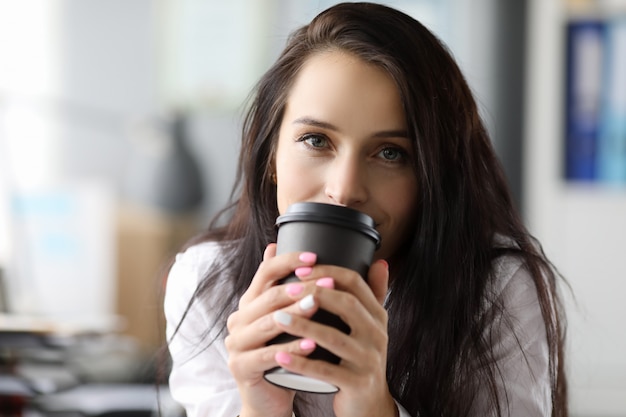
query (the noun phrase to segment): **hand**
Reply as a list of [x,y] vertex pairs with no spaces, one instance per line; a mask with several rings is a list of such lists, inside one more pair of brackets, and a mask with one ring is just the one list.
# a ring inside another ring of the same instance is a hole
[[[351,333],[347,335],[335,329],[312,321],[298,315],[293,316],[291,323],[287,326],[278,323],[285,332],[312,340],[341,358],[341,362],[337,365],[321,361],[308,359],[302,355],[294,355],[287,352],[281,352],[275,357],[282,367],[293,372],[324,380],[339,387],[339,391],[334,397],[334,412],[338,417],[367,416],[398,416],[398,410],[389,391],[386,380],[387,334],[387,313],[383,306],[388,286],[388,267],[386,261],[377,261],[369,268],[368,283],[354,271],[330,265],[315,265],[308,275],[298,274],[301,279],[307,282],[314,282],[326,277],[333,277],[334,288],[321,288],[315,292],[314,299],[317,306],[337,315],[351,327]],[[328,285],[329,279],[323,280]]]
[[[296,300],[304,296],[304,288],[285,285],[276,286],[277,281],[292,273],[297,267],[311,267],[317,258],[312,254],[292,253],[276,256],[276,244],[271,244],[266,248],[263,261],[260,265],[249,287],[240,299],[238,311],[234,312],[227,320],[228,335],[224,341],[229,355],[229,368],[237,383],[242,401],[241,417],[262,416],[291,416],[295,392],[272,385],[263,378],[265,371],[277,366],[274,356],[280,351],[285,351],[294,356],[306,355],[312,352],[315,346],[308,341],[298,340],[280,345],[266,346],[267,341],[283,332],[277,325],[273,317],[274,312],[294,304]],[[311,316],[314,311],[303,312],[291,306],[291,315]]]

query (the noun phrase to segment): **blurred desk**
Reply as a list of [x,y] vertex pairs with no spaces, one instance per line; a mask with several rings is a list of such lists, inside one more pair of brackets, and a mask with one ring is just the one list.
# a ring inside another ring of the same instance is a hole
[[64,328],[62,332],[58,325],[52,321],[34,317],[30,317],[7,314],[0,314],[0,415],[21,415],[28,410],[33,399],[46,392],[53,392],[76,386],[80,381],[59,361],[52,366],[44,360],[39,368],[33,367],[30,353],[40,351],[61,351],[67,346],[70,339],[69,329]]
[[8,314],[0,314],[0,350],[23,348],[52,347],[60,345],[62,347],[66,345],[71,338],[84,332],[84,330],[74,325],[69,325],[64,323],[43,318]]
[[156,416],[160,407],[163,417],[182,417],[181,408],[171,399],[167,385],[158,386],[156,381],[141,383],[128,381],[133,373],[134,345],[128,345],[128,338],[117,334],[121,325],[115,318],[96,322],[58,321],[45,318],[0,314],[0,415],[21,415],[23,411],[34,410],[42,415],[62,415],[93,416],[108,415],[141,417]]
[[[71,364],[72,357],[79,353],[86,345],[86,341],[90,340],[94,343],[99,343],[99,339],[114,332],[120,325],[114,319],[88,323],[84,323],[54,320],[42,317],[7,314],[0,314],[0,375],[5,378],[5,382],[11,379],[29,387],[31,393],[42,394],[59,391],[79,384],[81,376],[76,374],[75,369]],[[0,386],[0,395],[4,392]]]

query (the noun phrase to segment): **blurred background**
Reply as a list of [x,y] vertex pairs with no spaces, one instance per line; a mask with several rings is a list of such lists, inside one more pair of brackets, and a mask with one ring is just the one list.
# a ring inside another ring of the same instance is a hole
[[[103,415],[107,412],[155,413],[155,380],[165,412],[181,415],[166,394],[167,357],[162,355],[164,325],[161,310],[164,269],[181,244],[203,227],[228,199],[235,172],[242,113],[249,90],[277,56],[291,31],[336,2],[317,0],[0,0],[0,409],[27,407],[32,414]],[[391,0],[383,2],[409,13],[435,32],[450,48],[471,85],[525,221],[572,288],[563,287],[568,315],[568,363],[572,416],[626,416],[626,303],[622,302],[626,282],[626,0]]]

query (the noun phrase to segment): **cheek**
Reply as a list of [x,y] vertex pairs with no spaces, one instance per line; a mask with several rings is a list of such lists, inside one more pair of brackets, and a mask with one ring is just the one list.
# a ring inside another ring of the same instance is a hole
[[380,204],[385,206],[383,209],[390,220],[389,229],[385,230],[383,238],[383,251],[385,256],[389,256],[398,249],[398,248],[414,230],[414,226],[417,210],[416,181],[409,179],[395,184],[382,188],[379,197]]
[[288,206],[296,202],[312,199],[316,194],[316,190],[319,188],[320,176],[312,172],[302,162],[291,156],[292,157],[277,158],[276,168],[277,182],[277,202],[279,211],[281,214],[285,212]]
[[387,213],[398,221],[403,223],[406,222],[413,212],[417,204],[417,195],[416,197],[417,182],[412,176],[408,175],[391,179],[390,181],[382,181],[377,185],[378,193],[378,199],[381,204],[385,205]]

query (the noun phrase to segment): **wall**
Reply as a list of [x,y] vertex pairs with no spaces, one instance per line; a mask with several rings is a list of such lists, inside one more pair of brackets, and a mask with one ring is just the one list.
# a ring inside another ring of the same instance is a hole
[[626,355],[626,334],[622,320],[626,315],[626,305],[622,299],[626,290],[624,252],[626,245],[626,189],[565,182],[562,177],[563,110],[564,94],[565,22],[569,15],[564,2],[556,1],[532,0],[529,12],[527,77],[528,99],[526,104],[524,168],[526,220],[530,229],[543,243],[546,252],[566,279],[570,287],[562,286],[568,317],[567,369],[569,374],[572,416],[623,416],[626,409]]

